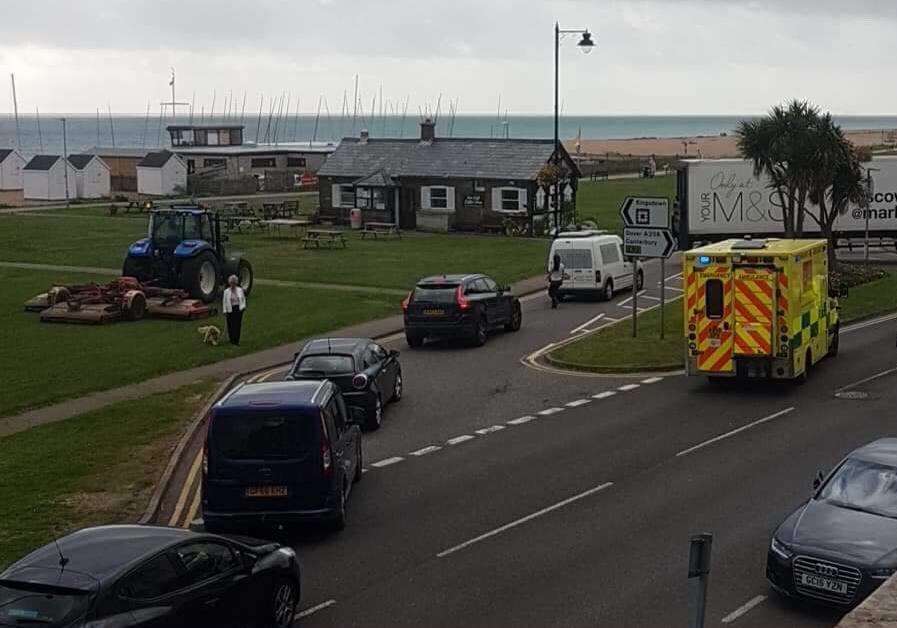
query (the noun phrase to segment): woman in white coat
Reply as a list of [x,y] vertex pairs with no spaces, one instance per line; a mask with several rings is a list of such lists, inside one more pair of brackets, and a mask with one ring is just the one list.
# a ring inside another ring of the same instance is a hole
[[240,340],[243,314],[246,307],[246,300],[244,292],[238,283],[238,279],[236,275],[231,275],[228,279],[228,287],[224,290],[223,297],[223,310],[226,320],[229,340],[234,346],[239,346]]

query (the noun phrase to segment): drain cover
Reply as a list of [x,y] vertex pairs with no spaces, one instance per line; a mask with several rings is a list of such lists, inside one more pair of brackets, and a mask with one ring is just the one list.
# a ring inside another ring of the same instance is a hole
[[869,393],[864,391],[854,390],[849,391],[845,391],[836,393],[835,396],[840,399],[851,400],[863,400],[869,398]]

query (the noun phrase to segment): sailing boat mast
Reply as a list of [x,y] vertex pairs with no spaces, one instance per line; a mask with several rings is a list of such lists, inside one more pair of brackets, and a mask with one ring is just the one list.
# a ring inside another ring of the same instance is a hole
[[40,152],[42,153],[44,152],[41,129],[39,108],[36,105],[36,115],[37,127],[39,139]]
[[16,133],[16,139],[17,149],[21,150],[20,127],[19,122],[17,98],[16,90],[15,79],[14,73],[11,73],[12,93],[13,98],[14,110]]

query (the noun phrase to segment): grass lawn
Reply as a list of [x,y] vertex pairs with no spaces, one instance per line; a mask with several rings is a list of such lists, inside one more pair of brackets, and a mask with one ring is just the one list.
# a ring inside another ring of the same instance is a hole
[[400,312],[401,296],[261,286],[253,291],[245,319],[241,347],[236,348],[226,343],[214,348],[203,344],[196,330],[199,326],[214,324],[224,331],[226,327],[222,316],[202,321],[145,320],[138,322],[93,326],[41,323],[37,314],[23,312],[22,306],[25,300],[47,289],[53,282],[82,283],[106,278],[0,268],[0,320],[4,321],[0,329],[0,372],[4,372],[4,384],[0,390],[0,416],[96,391],[136,382],[165,373],[209,363],[293,341],[330,330]]
[[98,524],[132,522],[142,513],[173,446],[190,420],[216,386],[215,382],[198,382],[177,390],[134,401],[123,402],[61,422],[41,426],[0,439],[0,569],[29,551],[77,528]]
[[[684,366],[683,313],[681,299],[667,306],[665,326],[666,337],[662,342],[659,338],[659,309],[649,311],[639,316],[639,338],[631,338],[631,326],[628,320],[602,330],[573,343],[563,346],[549,354],[549,360],[564,367],[601,372],[625,372],[655,370],[672,370]],[[852,288],[848,297],[841,300],[841,324],[897,310],[897,270],[888,269],[888,277]]]
[[619,179],[604,181],[581,181],[578,192],[577,203],[577,214],[580,219],[596,221],[600,229],[604,229],[622,235],[622,223],[619,213],[620,207],[627,196],[654,196],[669,197],[671,204],[676,194],[676,176],[658,176],[653,179]]

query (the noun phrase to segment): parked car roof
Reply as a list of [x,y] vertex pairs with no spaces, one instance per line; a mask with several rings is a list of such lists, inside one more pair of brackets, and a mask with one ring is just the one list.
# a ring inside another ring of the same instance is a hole
[[319,393],[325,389],[328,382],[324,381],[298,381],[287,380],[283,381],[254,383],[241,385],[219,401],[216,407],[224,409],[239,408],[243,409],[254,406],[266,406],[275,405],[290,408],[309,408],[317,406],[319,402]]

